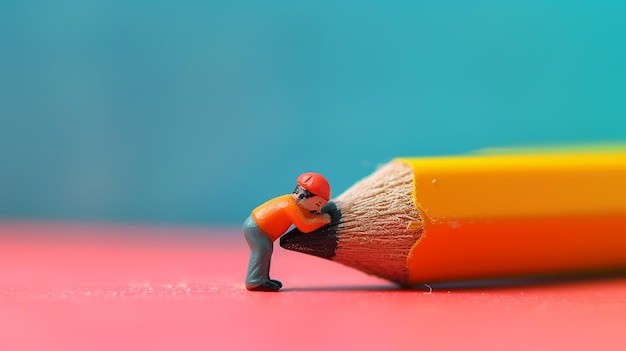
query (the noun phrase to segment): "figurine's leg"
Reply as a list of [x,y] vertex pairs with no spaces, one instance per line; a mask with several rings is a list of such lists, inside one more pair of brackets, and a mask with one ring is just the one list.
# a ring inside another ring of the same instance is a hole
[[273,251],[273,244],[270,238],[264,233],[260,229],[252,218],[248,217],[243,226],[244,236],[250,249],[250,256],[246,279],[246,288],[252,290],[269,282],[269,287],[279,289],[280,287],[269,280],[269,273],[272,253]]

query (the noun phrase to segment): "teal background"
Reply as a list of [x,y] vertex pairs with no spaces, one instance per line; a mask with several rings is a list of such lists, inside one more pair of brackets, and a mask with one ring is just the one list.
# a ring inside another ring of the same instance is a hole
[[298,173],[315,170],[328,176],[336,195],[395,156],[413,156],[461,153],[484,147],[626,140],[626,1],[318,1],[314,3],[287,1],[5,1],[0,2],[0,218],[239,225],[258,203],[292,190]]

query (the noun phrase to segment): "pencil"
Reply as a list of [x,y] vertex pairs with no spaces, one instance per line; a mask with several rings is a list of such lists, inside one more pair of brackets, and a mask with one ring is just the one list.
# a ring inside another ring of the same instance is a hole
[[355,184],[327,205],[324,211],[331,214],[332,223],[309,234],[294,229],[281,238],[280,245],[284,248],[325,258],[405,286],[424,283],[516,277],[607,272],[626,272],[626,147],[618,150],[568,153],[543,153],[479,154],[449,157],[415,158],[397,158]]

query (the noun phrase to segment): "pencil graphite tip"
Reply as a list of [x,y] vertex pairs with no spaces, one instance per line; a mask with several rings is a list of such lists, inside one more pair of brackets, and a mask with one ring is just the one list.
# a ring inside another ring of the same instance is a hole
[[335,255],[338,242],[338,238],[337,234],[339,225],[341,222],[341,212],[334,202],[330,201],[320,212],[331,214],[331,223],[314,231],[307,233],[302,232],[296,228],[283,235],[280,239],[280,246],[286,249],[319,257],[328,259],[332,259]]

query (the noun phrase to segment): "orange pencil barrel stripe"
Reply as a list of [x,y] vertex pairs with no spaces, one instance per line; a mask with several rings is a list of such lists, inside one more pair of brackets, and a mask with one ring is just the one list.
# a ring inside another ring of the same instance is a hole
[[425,237],[412,250],[407,261],[410,284],[429,282],[481,279],[516,276],[556,274],[569,272],[576,273],[589,273],[624,269],[626,264],[626,219],[621,214],[608,216],[578,217],[559,217],[471,222],[461,222],[454,226],[450,226],[444,223],[425,225]]

